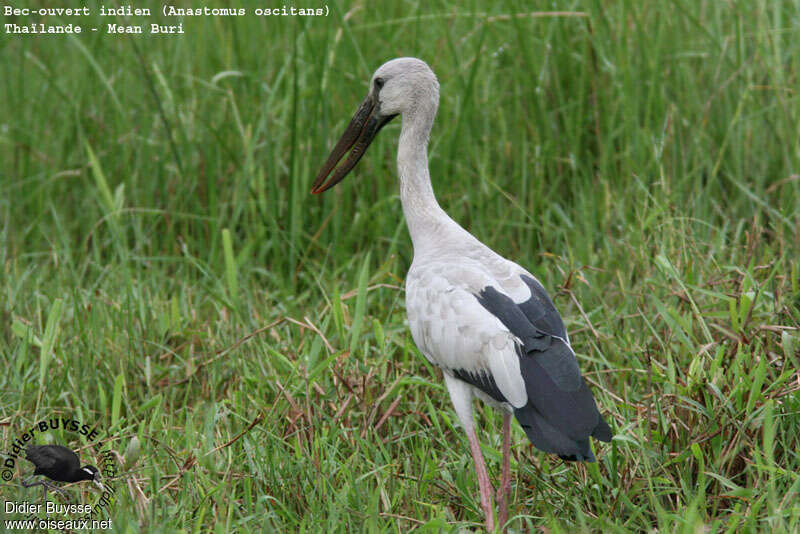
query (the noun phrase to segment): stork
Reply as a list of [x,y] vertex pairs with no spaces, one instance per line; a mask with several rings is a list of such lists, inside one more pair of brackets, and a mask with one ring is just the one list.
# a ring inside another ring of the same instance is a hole
[[405,281],[407,318],[413,339],[424,357],[440,368],[457,415],[467,435],[480,488],[480,500],[488,532],[494,531],[493,492],[473,422],[472,401],[475,396],[503,412],[502,473],[497,493],[499,527],[506,525],[510,490],[510,427],[512,414],[536,448],[571,461],[595,461],[589,437],[608,442],[613,436],[583,378],[562,320],[550,297],[537,279],[525,269],[495,253],[449,217],[436,201],[429,174],[426,148],[439,103],[439,82],[427,63],[415,58],[396,58],[382,65],[372,76],[369,93],[317,175],[310,192],[319,194],[338,184],[353,169],[381,128],[398,115],[402,117],[397,160],[400,196],[415,255]]

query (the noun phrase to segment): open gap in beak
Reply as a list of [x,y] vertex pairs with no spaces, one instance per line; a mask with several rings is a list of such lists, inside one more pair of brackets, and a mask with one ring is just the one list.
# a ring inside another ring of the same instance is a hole
[[[329,189],[342,181],[355,166],[361,158],[382,127],[397,115],[381,117],[376,110],[375,99],[370,93],[362,103],[341,137],[318,173],[312,185],[311,194],[319,194]],[[349,155],[345,161],[339,164],[340,161],[349,150]],[[332,170],[334,174],[326,181]]]

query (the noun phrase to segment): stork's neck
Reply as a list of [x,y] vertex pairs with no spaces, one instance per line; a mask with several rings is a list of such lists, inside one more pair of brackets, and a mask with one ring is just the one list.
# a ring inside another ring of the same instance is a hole
[[416,255],[432,244],[431,239],[439,234],[444,228],[453,222],[437,203],[430,179],[427,156],[427,145],[436,111],[436,103],[432,102],[428,107],[420,107],[403,114],[401,131],[398,148],[398,168],[401,202]]

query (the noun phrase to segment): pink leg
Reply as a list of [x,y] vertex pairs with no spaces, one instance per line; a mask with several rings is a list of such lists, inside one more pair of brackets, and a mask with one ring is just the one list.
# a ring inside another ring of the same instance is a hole
[[480,490],[481,505],[485,515],[486,526],[487,532],[494,533],[494,521],[492,501],[492,496],[493,490],[490,482],[476,434],[473,427],[467,427],[467,433],[478,479]]
[[498,516],[498,523],[504,531],[504,526],[508,518],[508,502],[511,488],[510,481],[510,433],[511,413],[506,413],[503,417],[503,442],[502,449],[503,460],[500,487],[498,488],[497,497],[499,509]]

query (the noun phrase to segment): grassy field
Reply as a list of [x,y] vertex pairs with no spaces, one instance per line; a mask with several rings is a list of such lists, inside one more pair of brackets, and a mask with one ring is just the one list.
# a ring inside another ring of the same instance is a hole
[[[392,56],[413,55],[428,61],[440,79],[442,99],[430,150],[431,172],[441,205],[476,236],[537,274],[561,310],[586,377],[616,435],[612,443],[597,446],[598,464],[572,465],[534,450],[518,427],[513,431],[511,529],[521,531],[800,532],[800,330],[800,3],[787,1],[447,2],[331,3],[328,18],[186,17],[184,36],[115,36],[86,32],[76,37],[26,37],[0,33],[0,303],[0,451],[35,421],[59,415],[95,424],[122,463],[112,515],[117,532],[390,532],[481,529],[482,518],[471,457],[440,376],[416,351],[405,323],[403,280],[413,255],[398,197],[394,163],[399,121],[386,127],[351,178],[321,199],[307,194],[314,174],[365,93],[371,72]],[[501,417],[482,408],[477,419],[491,477],[499,480]],[[23,460],[0,490],[3,500],[32,499],[15,478],[30,469]],[[44,437],[73,444],[88,461],[101,451],[79,434],[52,432]],[[537,17],[536,10],[557,10],[572,13]]]

